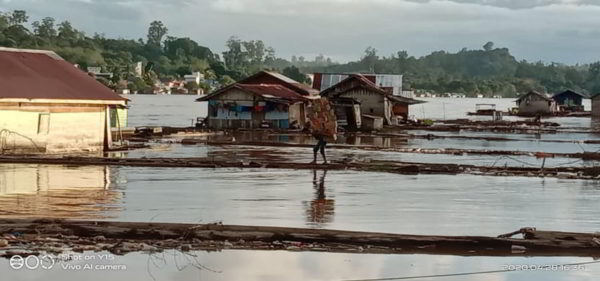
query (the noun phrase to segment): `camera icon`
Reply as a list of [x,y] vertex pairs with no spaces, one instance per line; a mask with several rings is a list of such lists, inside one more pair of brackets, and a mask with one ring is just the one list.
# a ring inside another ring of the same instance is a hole
[[33,255],[28,256],[25,258],[19,255],[15,255],[10,258],[9,263],[10,267],[16,270],[18,270],[24,267],[28,269],[33,270],[40,268],[47,270],[52,269],[55,264],[55,260],[53,256],[47,255],[40,257]]
[[25,261],[22,256],[18,255],[15,255],[10,258],[9,263],[10,267],[16,270],[18,270],[22,268],[25,264]]

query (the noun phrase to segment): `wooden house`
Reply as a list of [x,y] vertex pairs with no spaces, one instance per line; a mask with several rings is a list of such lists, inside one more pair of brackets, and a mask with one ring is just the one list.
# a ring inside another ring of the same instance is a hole
[[319,97],[318,92],[308,86],[277,73],[263,71],[231,85],[222,88],[208,95],[198,98],[197,102],[208,102],[208,114],[207,119],[208,127],[216,129],[259,128],[267,126],[271,128],[281,129],[300,128],[305,124],[306,120],[305,102],[309,99]]
[[0,153],[34,153],[99,152],[111,146],[111,110],[126,107],[127,99],[123,98],[53,52],[47,51],[0,48]]
[[557,111],[556,101],[544,94],[534,91],[532,91],[524,95],[523,95],[516,100],[516,103],[518,107],[518,115],[522,116],[551,115],[555,114]]
[[587,95],[570,90],[566,90],[566,91],[553,95],[552,98],[556,103],[558,107],[559,111],[574,112],[579,112],[584,111],[583,100],[589,98]]
[[360,106],[360,111],[362,115],[378,116],[383,118],[385,124],[393,124],[393,119],[400,118],[407,119],[409,114],[409,105],[421,103],[423,102],[414,99],[400,96],[394,96],[388,91],[384,90],[362,75],[358,74],[351,74],[345,79],[321,92],[321,96],[328,97],[335,105],[339,99],[351,99],[356,101]]

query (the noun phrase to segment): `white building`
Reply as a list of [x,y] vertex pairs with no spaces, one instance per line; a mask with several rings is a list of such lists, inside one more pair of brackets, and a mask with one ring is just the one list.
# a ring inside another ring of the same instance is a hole
[[193,72],[192,74],[184,75],[184,79],[185,83],[189,83],[196,82],[197,86],[198,85],[203,81],[204,81],[204,75],[200,72]]

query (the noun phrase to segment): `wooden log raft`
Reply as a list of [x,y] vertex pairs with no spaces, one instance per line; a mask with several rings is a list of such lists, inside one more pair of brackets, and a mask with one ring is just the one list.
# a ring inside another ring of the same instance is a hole
[[[236,249],[310,251],[377,253],[401,253],[446,254],[474,256],[600,256],[599,234],[538,231],[533,228],[524,228],[517,232],[525,234],[523,239],[506,237],[466,236],[413,235],[334,230],[278,227],[210,224],[146,223],[97,221],[79,221],[47,219],[32,220],[0,219],[0,235],[8,239],[11,248],[35,251],[48,251],[48,247],[44,242],[55,246],[62,243],[65,247],[81,251],[85,250],[98,251],[106,250],[119,254],[138,250],[159,251],[164,249],[197,250],[217,250],[225,248]],[[8,251],[3,256],[10,256],[13,252]],[[60,248],[52,251],[60,252]]]
[[504,167],[438,163],[427,163],[396,161],[381,161],[373,160],[369,162],[360,162],[342,161],[334,163],[322,164],[266,161],[262,162],[252,161],[222,161],[205,158],[114,158],[92,157],[52,157],[30,156],[5,156],[0,156],[0,163],[16,163],[87,166],[92,165],[149,167],[176,167],[199,168],[259,168],[282,169],[303,169],[350,170],[372,172],[382,172],[402,174],[464,174],[498,176],[556,177],[568,179],[598,179],[600,175],[600,167],[557,167],[540,169],[536,167]]
[[[348,149],[355,150],[378,151],[402,153],[435,154],[460,155],[471,155],[524,156],[538,156],[541,152],[505,150],[488,150],[468,149],[446,148],[414,148],[392,147],[386,147],[370,145],[328,144],[327,149]],[[294,147],[311,148],[315,146],[311,144],[285,143],[281,142],[247,141],[211,141],[199,139],[182,139],[181,143],[185,145],[191,145],[202,144],[218,146],[226,145],[233,146],[246,146],[269,147]],[[557,157],[568,158],[576,158],[584,160],[600,160],[600,152],[584,152],[582,153],[551,153],[551,158]],[[400,139],[403,141],[407,141],[407,139]]]

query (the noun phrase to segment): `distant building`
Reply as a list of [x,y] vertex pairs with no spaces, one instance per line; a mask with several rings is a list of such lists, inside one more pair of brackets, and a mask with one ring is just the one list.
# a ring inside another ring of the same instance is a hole
[[93,75],[93,77],[100,78],[100,77],[102,78],[109,79],[113,77],[113,73],[108,73],[110,72],[104,73],[102,71],[102,67],[91,67],[91,66],[86,68],[88,73]]
[[591,108],[593,118],[600,118],[600,93],[599,93],[597,94],[596,94],[591,97],[592,103],[592,110]]
[[305,102],[311,98],[318,98],[318,91],[278,73],[263,71],[231,85],[224,87],[196,100],[197,101],[208,101],[208,127],[215,129],[259,128],[267,124],[270,128],[288,129],[295,124],[300,127],[304,125],[306,121]]
[[0,140],[0,153],[23,153],[90,152],[101,151],[111,145],[111,112],[126,107],[127,99],[121,97],[79,69],[64,60],[52,51],[0,48]]
[[523,116],[548,115],[553,115],[557,110],[556,102],[545,94],[540,93],[535,91],[532,91],[524,95],[523,95],[516,100],[516,103],[519,109],[517,114]]
[[352,74],[345,79],[321,92],[321,96],[326,97],[336,104],[338,99],[351,99],[356,101],[360,106],[360,111],[362,115],[378,116],[382,118],[386,124],[394,124],[397,117],[408,118],[409,110],[409,105],[423,102],[413,99],[400,96],[394,96],[389,92],[379,87],[366,77],[359,74]]
[[[364,77],[380,88],[395,96],[401,96],[411,94],[410,96],[405,96],[413,99],[412,92],[403,92],[402,85],[403,76],[394,74],[360,74]],[[337,84],[352,75],[352,73],[313,73],[313,88],[318,90],[323,91]]]
[[187,83],[191,83],[195,82],[198,86],[204,79],[204,75],[200,72],[193,72],[192,74],[184,75],[184,82]]
[[143,75],[143,63],[141,61],[136,63],[134,69],[134,73],[136,77],[141,78]]
[[576,112],[580,111],[584,111],[584,107],[582,103],[583,99],[589,98],[588,96],[571,90],[569,90],[553,95],[552,99],[555,100],[560,111]]

